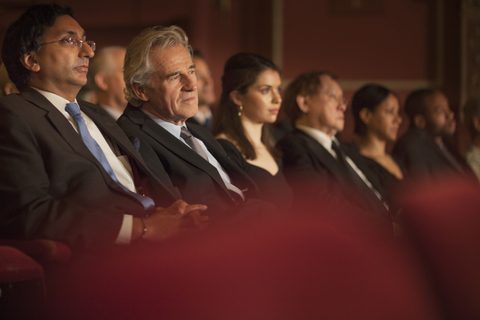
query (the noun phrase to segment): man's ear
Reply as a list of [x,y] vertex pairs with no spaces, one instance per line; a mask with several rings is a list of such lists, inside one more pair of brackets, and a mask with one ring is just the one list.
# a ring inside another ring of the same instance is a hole
[[359,115],[360,119],[367,125],[369,125],[370,122],[373,114],[368,108],[364,108],[360,110]]
[[19,92],[14,84],[9,82],[9,83],[6,84],[4,88],[5,94],[8,95],[12,93],[19,93]]
[[415,127],[423,129],[427,128],[426,127],[426,120],[424,116],[419,114],[415,115],[413,120]]
[[106,74],[103,72],[98,72],[94,77],[94,81],[97,87],[104,91],[106,91],[108,90],[108,86]]
[[139,100],[144,101],[144,102],[149,101],[148,95],[147,94],[145,88],[141,86],[137,83],[133,83],[132,85],[132,89],[135,94]]
[[480,132],[480,120],[478,116],[473,116],[473,123],[474,127],[477,132]]
[[309,112],[308,100],[308,96],[298,95],[297,94],[296,101],[301,111],[306,114]]
[[40,66],[37,60],[36,56],[36,52],[33,51],[28,54],[24,54],[22,58],[20,60],[24,67],[28,70],[32,72],[37,72],[40,70]]
[[234,103],[238,106],[243,106],[244,104],[244,100],[242,95],[236,90],[233,91],[229,93],[230,97]]

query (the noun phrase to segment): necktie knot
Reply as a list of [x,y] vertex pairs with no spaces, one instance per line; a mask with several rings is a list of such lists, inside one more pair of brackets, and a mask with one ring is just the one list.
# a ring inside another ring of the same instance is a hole
[[192,138],[192,135],[186,127],[182,126],[181,128],[181,132],[180,136],[181,136],[183,140]]
[[204,150],[203,149],[200,144],[185,126],[181,126],[181,133],[180,135],[183,140],[187,143],[190,148],[203,158],[208,161],[208,157]]
[[81,115],[80,110],[80,109],[77,103],[73,102],[74,103],[67,103],[65,109],[71,116],[75,118],[76,116]]

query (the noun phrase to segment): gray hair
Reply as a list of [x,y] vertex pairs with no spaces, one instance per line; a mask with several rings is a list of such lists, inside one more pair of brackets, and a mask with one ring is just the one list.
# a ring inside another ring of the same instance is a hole
[[134,83],[146,88],[151,88],[151,76],[155,69],[150,61],[150,55],[153,49],[160,48],[162,51],[170,46],[181,45],[192,55],[192,49],[188,42],[188,38],[185,32],[180,27],[176,26],[164,27],[159,26],[146,29],[136,36],[127,48],[125,59],[124,72],[124,80],[126,85],[125,92],[125,99],[133,105],[137,107],[141,105],[141,101],[135,94],[132,87]]

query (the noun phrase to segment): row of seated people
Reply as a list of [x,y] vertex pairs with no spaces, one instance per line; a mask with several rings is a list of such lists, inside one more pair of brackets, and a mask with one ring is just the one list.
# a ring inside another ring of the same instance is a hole
[[[2,57],[10,78],[21,92],[0,98],[0,188],[1,198],[0,234],[2,238],[23,239],[53,239],[67,244],[75,251],[69,265],[73,266],[92,250],[110,249],[137,243],[162,242],[178,234],[207,229],[217,230],[231,226],[265,225],[286,215],[307,212],[322,216],[324,207],[363,218],[391,235],[396,230],[398,205],[393,201],[391,179],[378,174],[366,160],[372,150],[384,152],[374,154],[377,163],[396,179],[403,176],[402,167],[384,153],[385,142],[396,134],[400,120],[398,116],[398,100],[392,92],[378,86],[368,86],[357,93],[353,103],[364,126],[365,139],[358,150],[344,146],[334,136],[343,129],[346,107],[341,88],[331,75],[323,72],[302,74],[287,87],[282,103],[296,129],[277,143],[281,152],[274,148],[267,124],[275,122],[282,102],[280,71],[270,60],[256,54],[240,53],[227,60],[222,80],[223,92],[213,133],[198,125],[185,123],[198,111],[197,81],[186,34],[178,27],[158,27],[146,29],[127,47],[124,66],[125,94],[129,103],[117,122],[98,106],[76,99],[78,93],[87,80],[88,60],[94,56],[95,43],[86,40],[84,31],[74,18],[69,8],[44,4],[31,6],[7,31],[2,49]],[[450,129],[452,116],[447,106],[443,116]],[[417,122],[427,130],[427,116],[420,114]],[[467,169],[457,169],[463,174]]]

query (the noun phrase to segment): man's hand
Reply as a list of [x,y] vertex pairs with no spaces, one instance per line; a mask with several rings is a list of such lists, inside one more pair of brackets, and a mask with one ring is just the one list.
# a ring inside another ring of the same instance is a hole
[[192,221],[194,226],[201,227],[209,218],[205,216],[201,216],[200,212],[206,210],[207,206],[197,204],[193,205],[189,205],[182,200],[178,200],[167,208],[157,208],[154,213],[147,218],[134,218],[132,234],[132,240],[138,239],[142,235],[144,226],[147,228],[144,239],[150,241],[161,241],[177,234],[179,231],[187,226],[192,226]]

